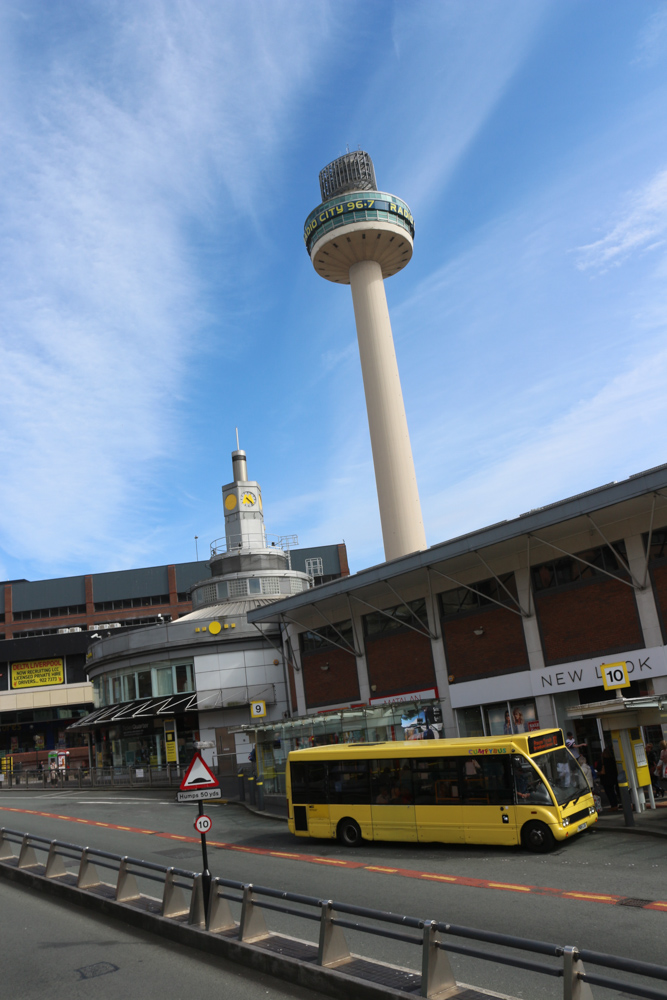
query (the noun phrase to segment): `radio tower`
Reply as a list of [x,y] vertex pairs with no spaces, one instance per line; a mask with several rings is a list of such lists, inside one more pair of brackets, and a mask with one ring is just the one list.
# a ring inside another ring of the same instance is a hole
[[306,247],[317,274],[333,282],[351,284],[386,560],[390,560],[427,547],[408,429],[383,280],[401,270],[411,260],[414,234],[414,221],[407,204],[395,196],[377,190],[374,168],[370,156],[362,151],[348,152],[325,167],[319,175],[322,202],[306,219],[304,234]]

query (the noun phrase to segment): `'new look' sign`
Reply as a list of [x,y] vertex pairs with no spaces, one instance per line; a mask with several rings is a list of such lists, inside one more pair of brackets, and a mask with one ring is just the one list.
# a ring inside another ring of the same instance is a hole
[[599,687],[602,701],[603,690],[602,666],[607,662],[625,661],[630,681],[663,676],[667,676],[667,647],[661,646],[635,650],[566,663],[542,669],[524,671],[453,684],[449,689],[452,707],[456,708],[541,695],[555,694],[582,689]]

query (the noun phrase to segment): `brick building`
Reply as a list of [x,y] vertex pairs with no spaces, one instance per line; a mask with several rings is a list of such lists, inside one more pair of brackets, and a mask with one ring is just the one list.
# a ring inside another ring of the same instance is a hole
[[[88,715],[96,706],[94,691],[85,668],[92,635],[115,636],[176,621],[192,612],[191,588],[211,575],[208,560],[190,562],[37,581],[19,580],[0,582],[0,756],[11,755],[17,764],[34,765],[45,759],[49,750],[59,747],[87,748],[86,732],[69,729],[73,722]],[[295,549],[290,552],[291,566],[322,583],[349,572],[344,544],[324,547]],[[89,753],[81,751],[80,757],[87,762]]]
[[267,727],[259,739],[284,739],[293,747],[349,739],[400,739],[441,733],[448,736],[491,735],[551,726],[573,729],[597,752],[603,731],[595,718],[572,722],[566,712],[571,706],[605,699],[599,670],[601,663],[626,660],[632,682],[631,695],[667,693],[667,466],[662,466],[451,540],[250,612],[249,621],[280,626],[287,661],[292,718],[280,726]]

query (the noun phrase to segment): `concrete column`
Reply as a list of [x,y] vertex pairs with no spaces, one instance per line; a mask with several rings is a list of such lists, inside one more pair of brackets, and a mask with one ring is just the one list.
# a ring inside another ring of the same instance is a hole
[[426,598],[427,621],[430,632],[437,637],[431,640],[431,646],[437,687],[443,718],[443,737],[448,738],[458,738],[458,728],[454,709],[452,708],[448,675],[448,670],[441,625],[439,620],[437,596],[432,593]]
[[359,701],[369,704],[370,699],[375,693],[371,691],[366,658],[362,615],[367,612],[362,611],[359,606],[353,607],[351,600],[349,603],[350,619],[352,626],[352,634],[354,647],[365,654],[360,657],[355,657],[359,689]]
[[390,560],[427,547],[406,417],[381,269],[377,261],[365,260],[352,265],[349,272],[357,330],[385,552],[386,559]]
[[[543,669],[545,665],[544,657],[534,603],[532,596],[529,567],[524,567],[515,570],[515,578],[519,603],[526,609],[530,609],[531,613],[530,618],[522,617],[522,622],[528,657],[529,666],[531,670]],[[559,727],[556,715],[552,696],[548,695],[535,696],[537,713],[540,723],[543,728]]]
[[287,659],[290,659],[290,652],[293,653],[292,660],[294,671],[295,686],[297,697],[297,705],[293,706],[298,716],[302,716],[306,715],[306,702],[299,643],[298,633],[293,626],[288,625],[287,630],[287,634],[289,637],[289,646],[285,642],[284,649],[284,654]]
[[[663,645],[663,641],[655,599],[649,575],[647,575],[647,585],[645,590],[634,590],[645,646],[649,648]],[[628,564],[635,579],[643,584],[646,562],[646,557],[643,539],[640,534],[624,538],[628,560]]]

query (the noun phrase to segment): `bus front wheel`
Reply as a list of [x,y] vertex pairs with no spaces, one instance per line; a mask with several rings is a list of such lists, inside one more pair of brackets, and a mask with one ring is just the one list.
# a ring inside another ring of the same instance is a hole
[[555,840],[551,831],[546,824],[538,821],[532,821],[527,823],[523,826],[521,834],[523,846],[530,851],[538,853],[545,853],[551,851],[555,845]]
[[340,843],[347,847],[355,847],[361,845],[362,837],[360,827],[352,818],[345,818],[338,823],[337,834]]

